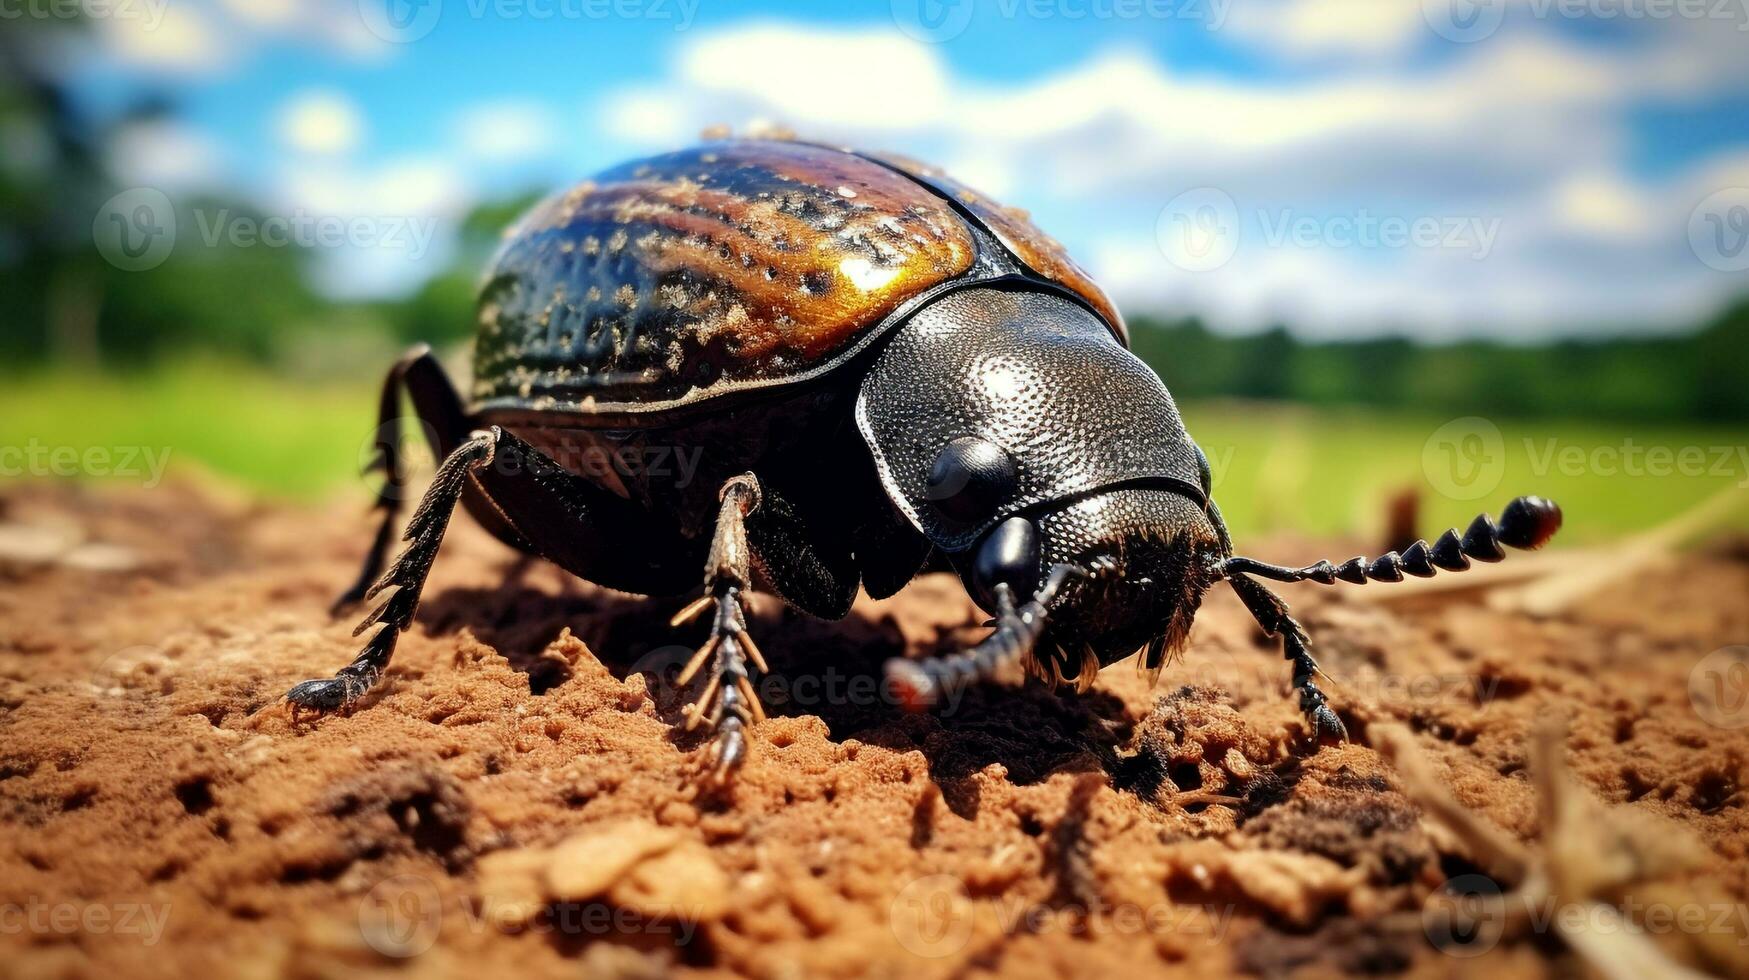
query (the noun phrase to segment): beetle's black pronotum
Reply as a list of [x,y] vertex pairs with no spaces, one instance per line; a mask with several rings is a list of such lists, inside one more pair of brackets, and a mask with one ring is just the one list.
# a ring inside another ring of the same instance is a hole
[[[712,769],[722,776],[746,756],[745,727],[762,715],[748,672],[765,666],[746,628],[742,597],[758,588],[818,617],[844,617],[859,587],[884,598],[927,567],[953,568],[995,625],[973,650],[936,660],[891,662],[888,675],[908,704],[928,705],[947,684],[1026,674],[1086,689],[1099,667],[1134,653],[1154,673],[1183,645],[1205,590],[1227,581],[1267,632],[1280,635],[1313,736],[1340,739],[1345,729],[1317,686],[1308,635],[1260,580],[1394,581],[1502,558],[1501,545],[1535,549],[1560,527],[1560,509],[1538,496],[1514,499],[1500,517],[1378,559],[1287,569],[1236,556],[1210,489],[1210,470],[1159,378],[1128,350],[1123,321],[1100,289],[1025,218],[914,162],[795,142],[730,140],[624,165],[536,207],[510,231],[481,288],[474,386],[465,404],[428,351],[416,349],[393,367],[383,389],[376,461],[387,477],[378,501],[384,519],[359,580],[338,606],[388,593],[358,631],[375,630],[356,659],[331,678],[301,682],[286,695],[296,710],[348,708],[382,676],[400,632],[410,626],[427,573],[458,502],[503,542],[611,589],[666,596],[705,587],[675,622],[709,612],[711,636],[682,674],[707,678],[689,720],[713,726]],[[400,393],[406,391],[444,461],[405,530],[406,550],[383,570],[404,480],[396,452]]]

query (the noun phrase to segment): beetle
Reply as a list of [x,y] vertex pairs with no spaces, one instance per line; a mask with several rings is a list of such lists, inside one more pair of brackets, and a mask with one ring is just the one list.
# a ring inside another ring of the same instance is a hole
[[[1539,548],[1561,524],[1561,510],[1543,497],[1517,497],[1500,516],[1378,558],[1287,568],[1237,556],[1212,493],[1210,467],[1158,376],[1129,351],[1124,321],[1102,289],[1026,217],[913,160],[791,140],[728,139],[621,165],[535,206],[508,231],[479,291],[473,386],[465,402],[427,348],[411,350],[384,380],[372,465],[386,477],[376,499],[383,518],[358,579],[335,606],[382,598],[356,632],[373,631],[358,656],[332,677],[300,682],[286,694],[294,712],[350,709],[383,675],[400,633],[411,625],[426,577],[457,504],[506,544],[608,588],[656,596],[704,590],[673,622],[709,614],[710,634],[679,678],[707,677],[687,721],[712,727],[707,769],[723,779],[747,756],[746,728],[763,716],[749,673],[766,665],[746,627],[745,596],[758,588],[817,618],[845,617],[859,588],[880,599],[928,568],[952,569],[992,620],[992,633],[969,650],[936,659],[890,661],[885,672],[904,704],[922,708],[953,685],[1028,675],[1085,691],[1100,667],[1133,654],[1154,675],[1182,649],[1204,592],[1224,580],[1283,649],[1312,737],[1325,742],[1347,734],[1320,688],[1308,634],[1260,579],[1322,582],[1398,581],[1502,558],[1501,546]],[[404,551],[387,562],[405,479],[397,453],[402,390],[443,461],[404,531]]]

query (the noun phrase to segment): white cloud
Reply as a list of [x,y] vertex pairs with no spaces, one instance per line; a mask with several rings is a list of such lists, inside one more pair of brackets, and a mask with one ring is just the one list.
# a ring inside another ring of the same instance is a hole
[[167,74],[205,74],[232,64],[234,52],[222,39],[222,30],[215,25],[205,8],[171,2],[156,9],[157,16],[110,16],[91,19],[97,34],[113,62],[126,67]]
[[403,292],[416,287],[447,261],[454,231],[472,200],[463,174],[446,159],[435,157],[403,157],[374,166],[359,166],[331,159],[287,165],[276,174],[276,184],[267,197],[268,214],[347,229],[343,244],[320,247],[314,252],[316,283],[330,294],[341,296],[373,296]]
[[[1549,31],[1512,28],[1426,64],[1403,59],[1421,25],[1419,3],[1375,17],[1341,37],[1310,17],[1349,0],[1295,0],[1275,27],[1248,26],[1253,43],[1291,46],[1295,52],[1366,54],[1306,78],[1241,77],[1177,69],[1136,48],[1118,45],[1071,66],[1018,82],[987,83],[954,74],[941,49],[881,32],[755,27],[701,35],[680,48],[668,80],[611,93],[599,106],[606,129],[621,140],[655,149],[685,144],[708,124],[772,118],[809,137],[905,151],[943,163],[962,178],[1033,212],[1042,226],[1069,244],[1116,294],[1142,307],[1206,310],[1220,323],[1254,327],[1279,319],[1324,332],[1579,329],[1644,315],[1654,321],[1700,309],[1724,296],[1730,284],[1700,265],[1682,244],[1689,210],[1704,193],[1689,190],[1690,176],[1655,186],[1629,175],[1630,107],[1731,89],[1725,80],[1749,71],[1685,25],[1609,46],[1563,40]],[[1216,274],[1191,275],[1172,268],[1151,239],[1156,215],[1178,193],[1201,185],[1224,189],[1250,214],[1375,215],[1498,223],[1498,240],[1482,261],[1459,249],[1263,248],[1252,242]],[[821,68],[882,63],[879,75]]]
[[371,33],[359,11],[358,0],[155,0],[117,4],[111,0],[104,7],[106,14],[88,17],[103,63],[150,74],[210,76],[228,71],[252,57],[263,42],[289,40],[367,60],[379,60],[392,54],[397,48]]
[[1612,240],[1633,240],[1642,238],[1658,226],[1657,208],[1641,190],[1616,173],[1581,172],[1562,180],[1553,193],[1554,216],[1558,227],[1580,235]]
[[527,101],[505,100],[467,106],[458,113],[454,122],[454,137],[462,152],[474,159],[491,162],[515,162],[539,157],[553,149],[557,124],[548,110],[539,104]]
[[108,144],[109,168],[122,185],[155,188],[169,192],[181,189],[199,189],[209,187],[222,175],[222,152],[217,143],[200,130],[172,120],[156,120],[127,126]]
[[677,70],[682,83],[755,106],[785,121],[825,122],[836,119],[853,120],[858,129],[905,129],[938,119],[949,92],[949,77],[938,51],[889,32],[808,30],[780,25],[752,26],[701,38],[685,48]]
[[357,144],[364,126],[361,114],[351,100],[342,93],[328,90],[308,90],[292,96],[279,109],[276,118],[276,131],[279,139],[289,148],[297,152],[314,155],[340,155],[351,151]]
[[1244,0],[1234,5],[1224,28],[1245,39],[1275,52],[1297,58],[1337,55],[1379,57],[1396,56],[1406,53],[1431,35],[1419,0],[1283,0],[1274,4]]

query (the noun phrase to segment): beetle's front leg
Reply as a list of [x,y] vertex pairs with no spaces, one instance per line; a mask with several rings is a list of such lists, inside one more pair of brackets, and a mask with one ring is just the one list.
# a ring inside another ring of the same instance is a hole
[[713,610],[710,634],[680,675],[678,683],[684,686],[707,667],[709,680],[699,699],[687,708],[687,728],[708,724],[716,731],[711,764],[713,777],[721,783],[744,762],[747,750],[745,727],[766,717],[749,678],[747,665],[750,660],[761,672],[769,670],[747,631],[743,597],[751,586],[752,557],[746,529],[746,517],[759,507],[762,495],[758,479],[750,473],[731,478],[721,489],[719,513],[705,569],[705,594],[674,616],[673,625],[682,625],[709,609]]

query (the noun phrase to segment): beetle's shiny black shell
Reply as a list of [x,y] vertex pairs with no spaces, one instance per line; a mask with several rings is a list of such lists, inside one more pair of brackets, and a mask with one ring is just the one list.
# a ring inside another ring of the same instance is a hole
[[738,392],[814,378],[845,362],[928,296],[955,284],[1017,273],[1078,296],[1122,337],[1122,325],[1106,296],[1021,214],[1002,209],[919,164],[792,141],[725,140],[622,165],[538,205],[510,230],[484,281],[480,302],[472,405],[477,411],[528,410],[616,416],[656,414]]

